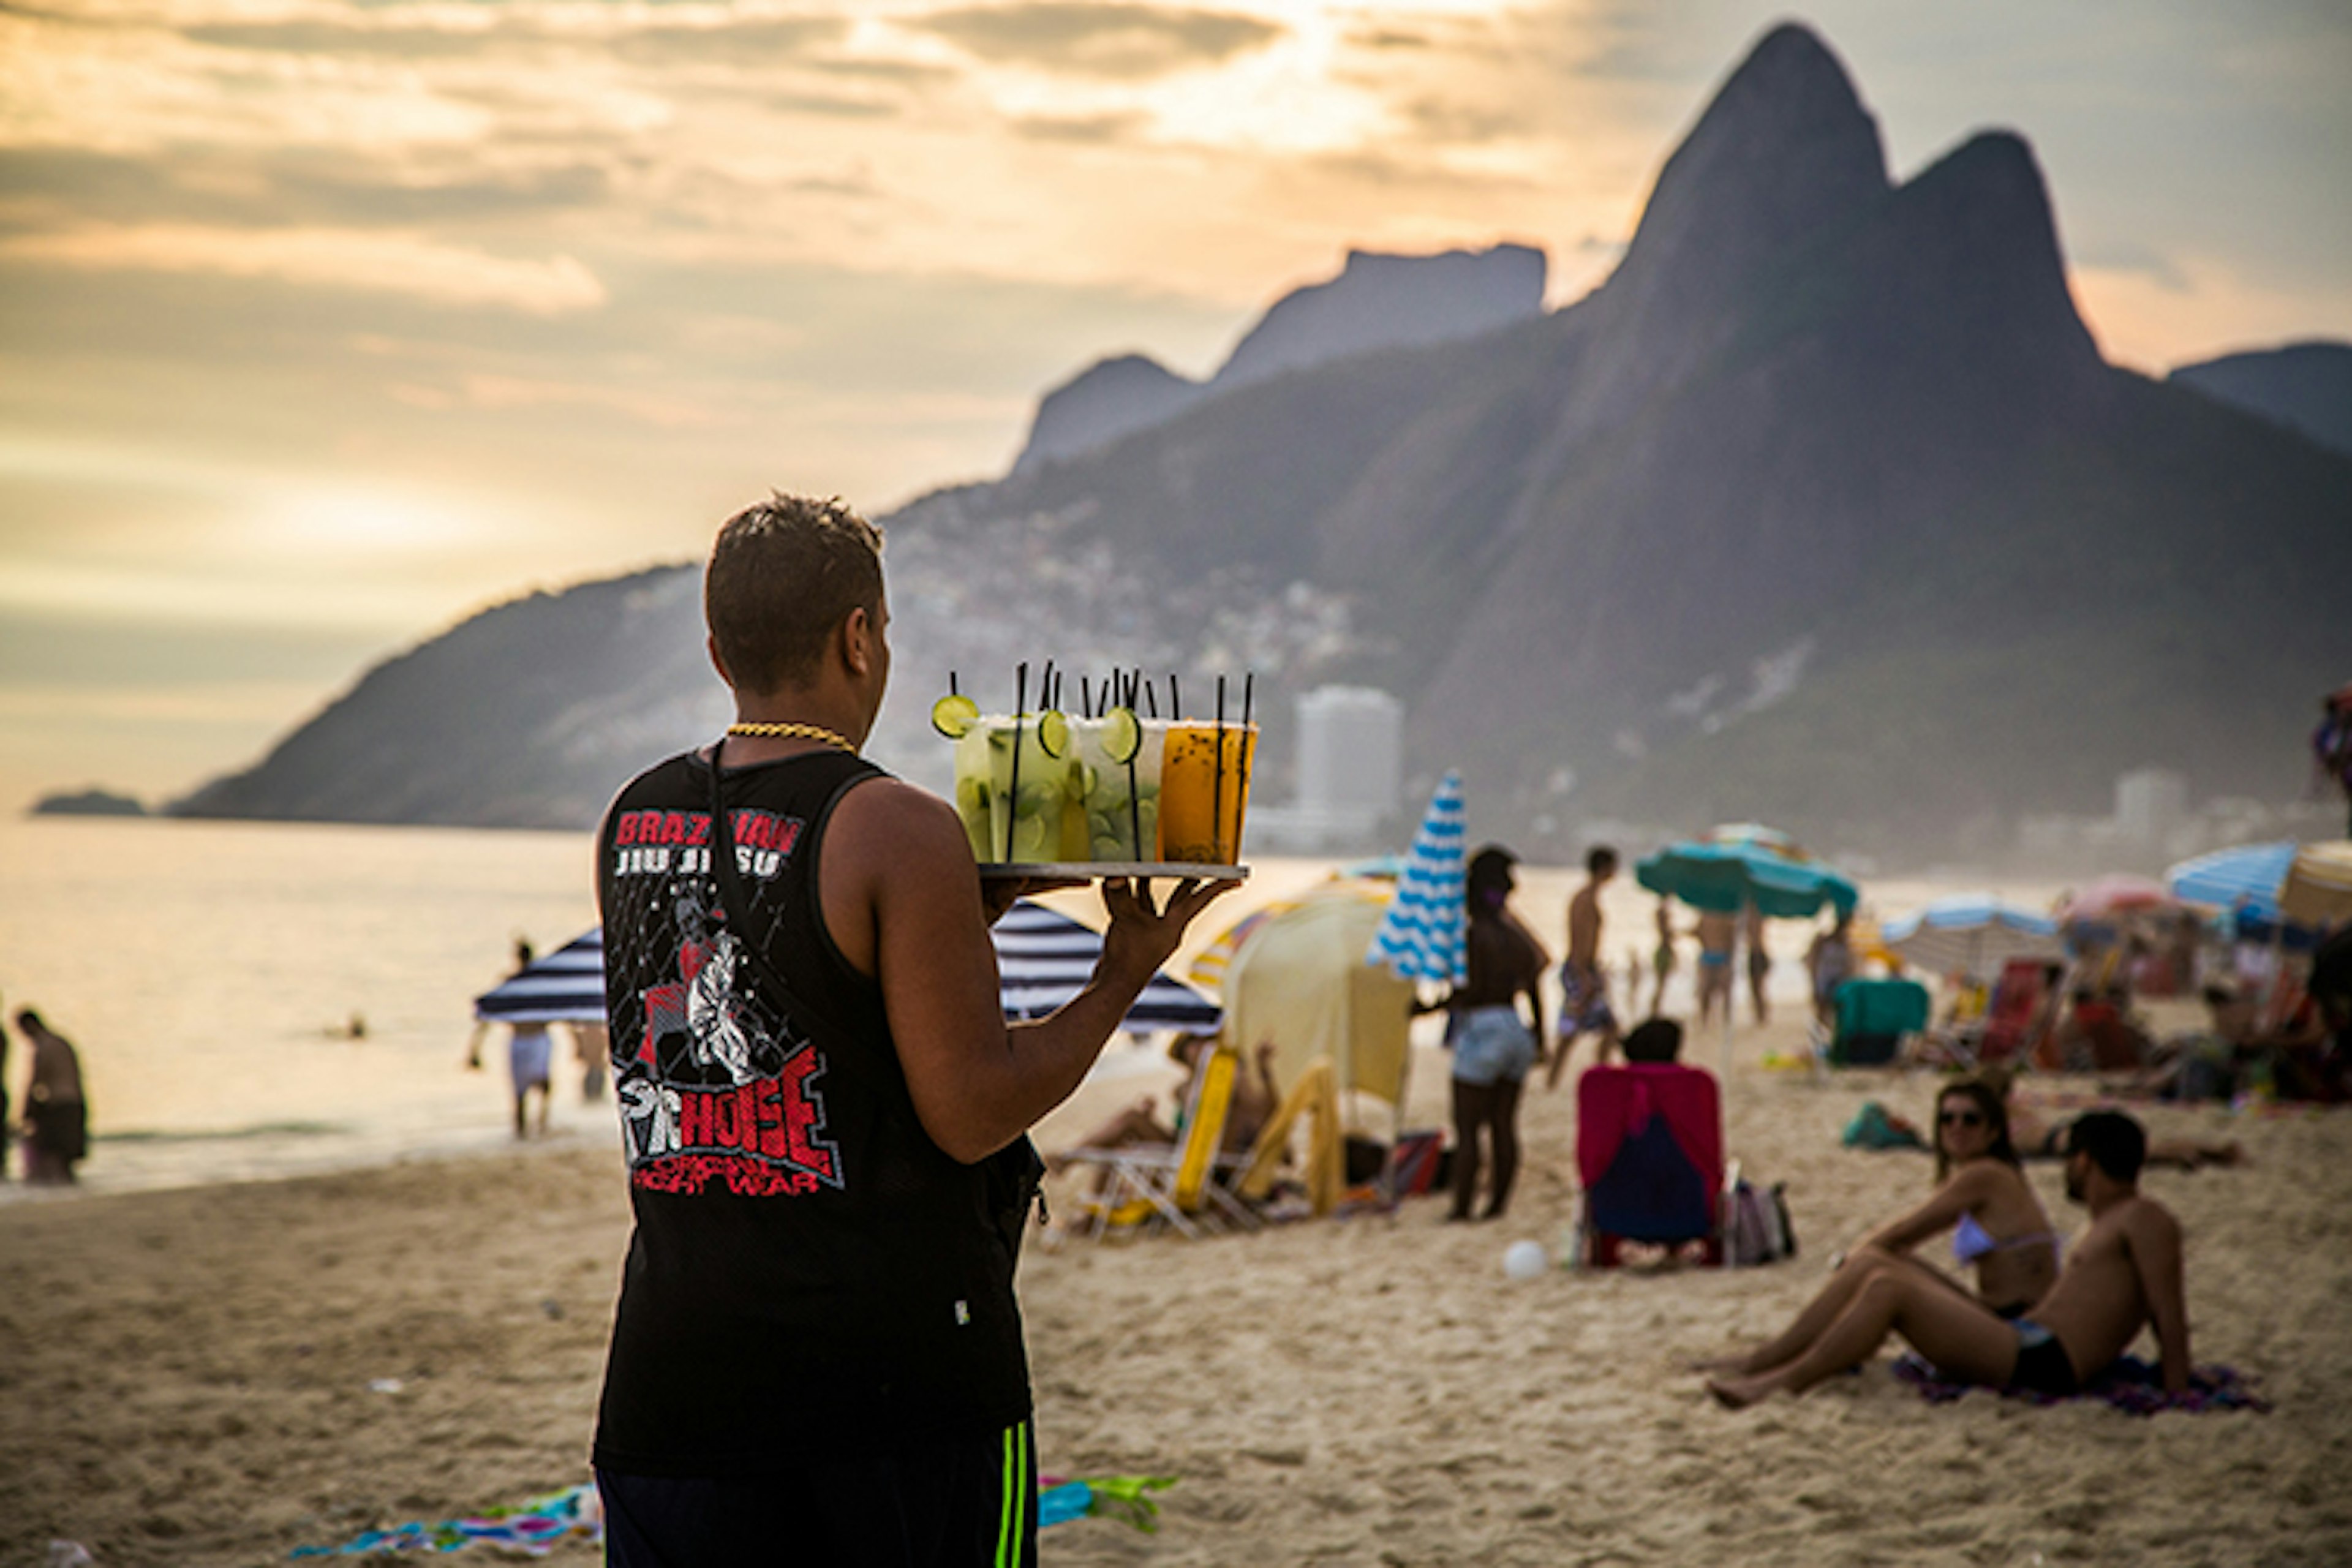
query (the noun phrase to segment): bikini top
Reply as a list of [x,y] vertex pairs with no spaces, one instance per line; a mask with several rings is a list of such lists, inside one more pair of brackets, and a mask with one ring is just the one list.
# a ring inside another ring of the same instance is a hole
[[2060,1239],[2054,1232],[2030,1233],[2004,1240],[1996,1238],[1984,1229],[1972,1214],[1964,1211],[1955,1227],[1953,1237],[1953,1253],[1957,1263],[1969,1265],[1990,1254],[2041,1244],[2049,1244],[2055,1254],[2060,1246]]

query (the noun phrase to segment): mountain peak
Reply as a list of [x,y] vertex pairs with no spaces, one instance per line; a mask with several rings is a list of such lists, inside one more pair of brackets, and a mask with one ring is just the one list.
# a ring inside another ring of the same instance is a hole
[[1658,289],[1677,304],[1706,304],[1825,228],[1852,220],[1889,191],[1879,133],[1842,64],[1817,36],[1801,25],[1782,24],[1766,34],[1731,74],[1662,170],[1619,275],[1646,292]]

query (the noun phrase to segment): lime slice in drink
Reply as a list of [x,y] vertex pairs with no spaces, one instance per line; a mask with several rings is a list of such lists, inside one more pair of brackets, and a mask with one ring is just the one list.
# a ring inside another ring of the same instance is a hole
[[1038,716],[1036,731],[1039,743],[1048,756],[1059,759],[1068,754],[1070,740],[1068,723],[1065,715],[1057,710],[1048,710]]
[[968,732],[980,715],[979,706],[971,697],[950,693],[936,701],[931,711],[931,721],[936,731],[949,739],[960,739]]
[[1112,763],[1123,763],[1136,755],[1141,742],[1141,725],[1132,710],[1123,706],[1113,706],[1103,716],[1102,745],[1105,756]]

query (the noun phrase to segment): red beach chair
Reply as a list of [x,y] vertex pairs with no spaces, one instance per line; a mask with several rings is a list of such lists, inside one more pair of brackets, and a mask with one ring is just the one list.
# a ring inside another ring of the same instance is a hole
[[1583,1194],[1578,1240],[1587,1265],[1614,1267],[1622,1241],[1671,1247],[1703,1242],[1708,1265],[1725,1261],[1720,1219],[1724,1169],[1722,1123],[1717,1084],[1706,1070],[1667,1062],[1590,1068],[1578,1082],[1578,1163]]

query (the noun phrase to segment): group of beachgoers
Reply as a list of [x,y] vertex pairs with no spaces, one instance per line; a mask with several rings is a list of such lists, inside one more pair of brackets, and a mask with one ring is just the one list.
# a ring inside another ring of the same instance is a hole
[[[2063,1163],[2066,1195],[2088,1208],[2091,1226],[2070,1247],[2063,1244],[2023,1170],[2003,1084],[1970,1079],[1951,1081],[1937,1096],[1935,1143],[1937,1185],[1926,1201],[1878,1227],[1838,1261],[1828,1283],[1782,1331],[1751,1349],[1700,1363],[1709,1392],[1728,1408],[1746,1408],[1777,1393],[1798,1394],[1870,1359],[1891,1334],[1899,1335],[1946,1379],[2052,1397],[2074,1395],[2114,1364],[2145,1327],[2155,1330],[2165,1393],[2177,1395],[2189,1390],[2190,1351],[2182,1276],[2181,1228],[2173,1215],[2137,1188],[2152,1148],[2139,1122],[2121,1110],[2090,1110],[2046,1136]],[[1914,1256],[1920,1244],[1948,1231],[1956,1263],[1974,1272],[1975,1292]]]

